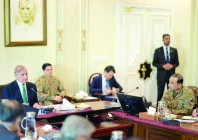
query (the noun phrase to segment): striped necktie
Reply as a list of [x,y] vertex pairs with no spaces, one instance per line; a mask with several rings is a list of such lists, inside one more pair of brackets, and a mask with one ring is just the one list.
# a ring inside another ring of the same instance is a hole
[[166,62],[169,63],[170,63],[169,53],[168,52],[168,48],[166,48]]
[[111,89],[111,88],[109,84],[109,80],[106,80],[106,89],[112,90]]

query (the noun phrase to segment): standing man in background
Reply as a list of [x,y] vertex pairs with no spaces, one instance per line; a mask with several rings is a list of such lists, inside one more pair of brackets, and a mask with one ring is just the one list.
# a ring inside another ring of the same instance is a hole
[[156,49],[154,54],[153,63],[153,67],[154,65],[157,69],[157,85],[158,89],[157,102],[161,100],[162,97],[164,92],[165,84],[167,84],[167,88],[168,90],[169,79],[171,75],[175,73],[175,69],[178,65],[179,67],[179,61],[178,56],[177,49],[169,46],[170,44],[170,35],[168,34],[164,34],[162,37],[162,39],[164,43],[164,45]]
[[65,95],[66,97],[66,91],[63,86],[63,85],[59,79],[51,75],[53,74],[52,66],[50,63],[46,63],[42,65],[42,67],[44,75],[40,77],[39,78],[36,82],[36,84],[39,96],[38,97],[39,103],[43,104],[42,103],[43,99],[46,105],[49,104],[53,104],[53,101],[60,102],[62,102],[62,99]]

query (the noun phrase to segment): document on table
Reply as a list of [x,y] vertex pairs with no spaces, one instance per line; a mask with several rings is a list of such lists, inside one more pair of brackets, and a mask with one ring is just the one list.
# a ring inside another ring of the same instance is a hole
[[59,110],[64,110],[62,111],[70,110],[74,110],[75,109],[75,105],[71,104],[67,105],[58,104],[56,105],[43,106],[43,108],[53,107],[54,109]]
[[182,119],[189,120],[193,118],[193,116],[183,116]]
[[182,119],[173,119],[179,121],[179,122],[188,123],[193,123],[197,121],[193,120],[189,119],[190,120]]
[[99,99],[96,97],[88,96],[83,99]]
[[198,122],[198,117],[188,116],[183,116],[182,119],[191,120],[197,120]]
[[187,122],[185,121],[189,122],[187,121],[192,122],[197,122],[198,121],[198,117],[188,116],[183,116],[181,120],[184,120],[181,122]]

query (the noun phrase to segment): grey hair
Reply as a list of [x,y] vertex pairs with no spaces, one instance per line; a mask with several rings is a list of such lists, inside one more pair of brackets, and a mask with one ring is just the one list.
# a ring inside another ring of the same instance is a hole
[[14,70],[14,74],[16,75],[23,70],[26,69],[25,66],[21,65],[17,65]]
[[61,139],[64,140],[74,140],[79,136],[86,137],[84,138],[89,138],[92,133],[93,133],[95,129],[94,125],[85,118],[80,116],[75,115],[71,115],[69,116],[65,119],[65,120],[63,125],[61,129]]

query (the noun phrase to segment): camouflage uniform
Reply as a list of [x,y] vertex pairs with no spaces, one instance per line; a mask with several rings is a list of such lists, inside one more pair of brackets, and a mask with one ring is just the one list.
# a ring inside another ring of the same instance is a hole
[[43,103],[46,104],[44,105],[51,104],[53,103],[50,101],[54,101],[55,96],[64,96],[66,95],[66,91],[63,86],[61,82],[57,78],[53,76],[49,78],[48,78],[44,75],[40,77],[39,78],[36,82],[37,89],[38,93],[38,100],[41,105],[42,103],[42,98],[45,99],[46,102]]
[[193,91],[186,87],[182,87],[182,88],[179,93],[175,93],[174,91],[170,90],[167,91],[163,96],[161,100],[161,101],[165,102],[166,105],[169,110],[174,114],[179,115],[179,114],[182,115],[191,115],[192,113],[193,108],[195,105],[196,100],[195,95]]

